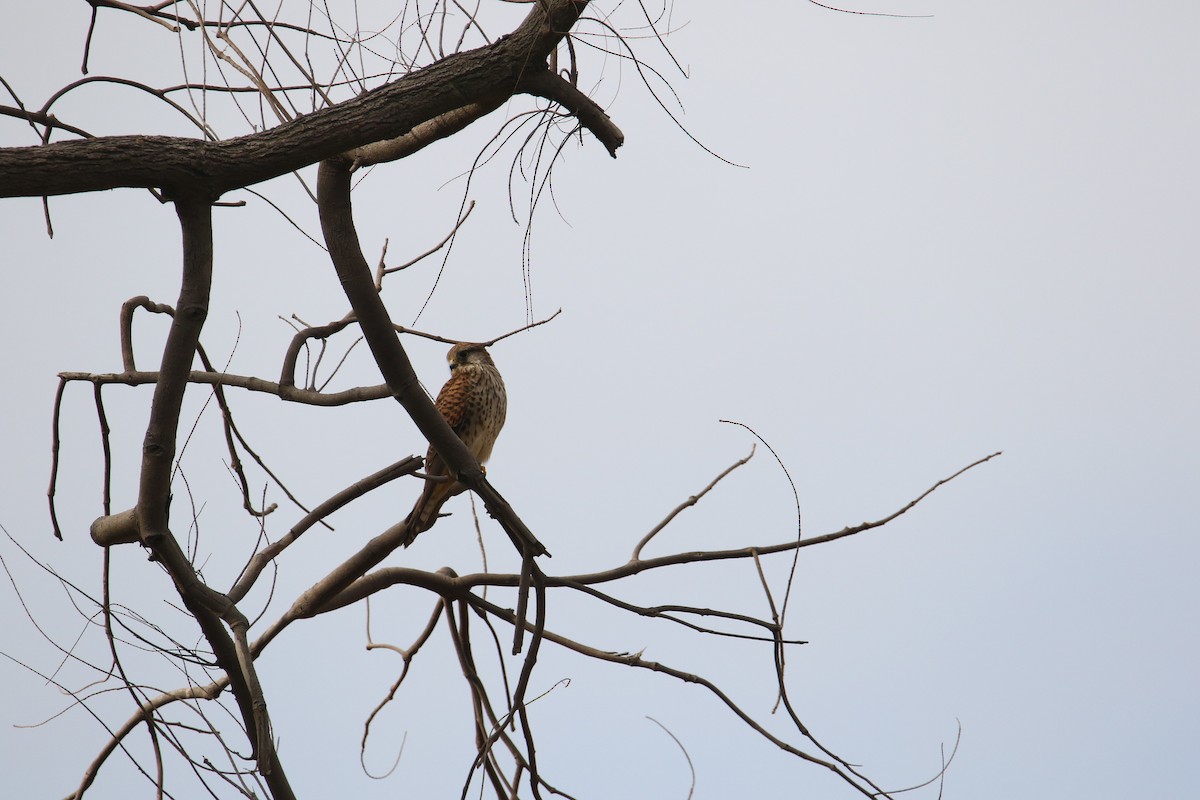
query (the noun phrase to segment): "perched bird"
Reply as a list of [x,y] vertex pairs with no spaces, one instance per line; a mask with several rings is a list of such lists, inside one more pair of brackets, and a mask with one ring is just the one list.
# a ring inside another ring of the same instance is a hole
[[[437,395],[436,408],[480,463],[487,462],[496,439],[505,421],[507,402],[504,382],[490,355],[482,344],[458,343],[453,346],[447,355],[451,376]],[[449,498],[463,491],[465,487],[454,479],[440,456],[430,447],[425,462],[425,472],[432,477],[445,479],[426,481],[422,492],[405,521],[407,526],[404,546],[410,545],[417,535],[431,526],[442,506]]]

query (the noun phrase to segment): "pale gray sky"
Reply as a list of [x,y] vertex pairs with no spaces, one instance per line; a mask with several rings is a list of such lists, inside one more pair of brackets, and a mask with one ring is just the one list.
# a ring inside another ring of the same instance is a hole
[[[811,643],[791,652],[789,669],[799,710],[815,735],[889,789],[932,776],[961,721],[963,738],[943,796],[965,798],[1194,798],[1194,752],[1200,740],[1197,495],[1200,449],[1196,254],[1200,249],[1198,8],[1192,3],[874,3],[853,8],[934,16],[900,20],[836,13],[801,3],[680,2],[670,46],[691,77],[683,79],[650,41],[641,51],[678,90],[688,131],[739,169],[707,155],[669,122],[628,67],[582,77],[628,137],[614,162],[593,139],[566,148],[553,185],[562,220],[547,202],[535,219],[529,284],[536,318],[564,308],[555,323],[498,345],[494,354],[510,389],[510,415],[488,473],[555,555],[545,569],[562,574],[616,566],[654,523],[752,447],[742,421],[771,442],[797,482],[806,536],[885,516],[959,468],[998,449],[1005,455],[956,480],[887,528],[802,552],[788,633]],[[12,537],[96,595],[102,556],[86,536],[100,503],[98,434],[89,391],[77,384],[67,392],[60,499],[66,542],[52,541],[46,512],[51,404],[58,370],[117,371],[117,309],[131,295],[175,302],[179,245],[174,213],[140,191],[52,199],[56,238],[46,239],[38,200],[0,201],[9,290],[0,295],[8,335],[0,522]],[[358,771],[360,725],[399,671],[394,653],[364,651],[363,611],[351,608],[288,632],[260,662],[284,761],[303,797],[456,797],[471,755],[465,694],[444,633],[434,638],[397,704],[378,721],[367,765],[383,773],[407,730],[404,758],[394,777],[374,782]],[[570,657],[547,646],[532,691],[572,679],[532,707],[547,779],[579,797],[687,797],[688,767],[653,716],[680,738],[697,766],[696,797],[856,796],[844,785],[759,741],[703,690]],[[326,323],[347,311],[325,254],[253,195],[247,208],[216,211],[217,270],[204,344],[223,363],[242,325],[230,371],[273,378],[291,333],[278,315]],[[394,403],[316,411],[231,392],[242,429],[308,502],[425,445]],[[520,227],[507,218],[507,153],[475,176],[470,195],[479,203],[418,326],[460,338],[488,339],[526,320]],[[449,230],[463,193],[461,173],[498,124],[494,118],[411,159],[375,169],[355,192],[360,235],[372,261],[387,237],[393,261],[424,251]],[[70,791],[107,734],[81,709],[29,730],[70,703],[12,660],[0,658],[0,758],[12,796],[61,797]],[[620,620],[595,604],[563,595],[551,606],[549,626],[722,681],[745,707],[773,724],[769,652]],[[793,500],[785,476],[761,446],[757,457],[660,535],[648,554],[782,542],[795,533]],[[0,28],[0,72],[33,106],[76,75],[88,11],[83,1],[23,5],[23,23]],[[255,536],[221,467],[202,458],[220,451],[211,407],[193,444],[192,487],[207,486],[202,545],[214,583],[237,571]],[[416,482],[397,483],[342,514],[284,563],[276,595],[285,599],[406,511]],[[766,613],[751,565],[680,568],[621,590],[634,603],[688,602]],[[124,90],[101,89],[64,104],[58,115],[97,132],[186,132],[176,120]],[[176,82],[172,36],[101,14],[92,72],[119,72],[145,55],[163,58],[159,83]],[[114,505],[130,506],[150,389],[106,389],[117,466]],[[0,552],[45,631],[70,644],[85,626],[60,589],[5,539]],[[479,566],[465,497],[435,531],[389,564]],[[134,548],[113,553],[121,601],[174,624],[168,580]],[[48,673],[61,662],[5,586],[3,653]],[[373,603],[375,638],[402,644],[423,626],[431,603],[412,590]],[[438,271],[434,259],[397,278],[385,294],[397,322],[411,323]],[[94,797],[145,796],[149,786],[117,757],[102,772]],[[316,235],[316,214],[291,177],[261,187]],[[409,349],[430,390],[445,379],[444,346],[414,340]],[[151,368],[165,325],[139,317],[141,367]],[[130,659],[159,690],[182,682],[158,661]],[[364,351],[356,350],[341,385],[378,382]],[[109,725],[125,720],[131,702],[124,693],[101,701]],[[2,145],[32,144],[28,127],[0,120]],[[487,530],[492,565],[508,566],[503,534]],[[83,651],[103,661],[103,641],[91,633]],[[77,687],[87,673],[68,664],[59,677]],[[275,536],[296,518],[288,508],[272,523]]]

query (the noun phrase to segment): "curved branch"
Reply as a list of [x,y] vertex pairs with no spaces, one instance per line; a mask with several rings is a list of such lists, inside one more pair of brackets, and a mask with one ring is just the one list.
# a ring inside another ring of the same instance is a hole
[[295,388],[295,370],[299,354],[309,339],[319,339],[324,340],[341,331],[354,322],[353,316],[349,315],[343,319],[321,326],[310,326],[297,331],[290,342],[284,358],[279,381],[279,388]]
[[142,308],[152,313],[162,313],[173,316],[175,311],[170,305],[152,302],[149,297],[143,295],[128,299],[122,304],[119,317],[120,348],[123,370],[128,373],[136,372],[136,366],[132,342],[132,329],[133,315],[137,308]]
[[108,741],[86,769],[78,787],[70,798],[81,798],[94,781],[103,765],[126,737],[140,725],[150,718],[156,710],[176,701],[195,699],[215,699],[228,685],[228,678],[224,677],[205,686],[192,686],[164,693],[142,703],[140,707],[123,725],[112,732]]
[[[176,200],[183,238],[183,277],[180,296],[163,351],[160,379],[156,384],[144,444],[136,517],[141,542],[169,572],[182,600],[199,625],[230,681],[248,734],[254,745],[259,767],[275,798],[290,800],[294,797],[271,738],[265,703],[257,679],[246,634],[248,622],[229,599],[204,584],[169,529],[170,490],[180,412],[190,370],[208,308],[212,271],[212,223],[210,198],[193,195]],[[222,618],[230,624],[234,637],[222,626]]]

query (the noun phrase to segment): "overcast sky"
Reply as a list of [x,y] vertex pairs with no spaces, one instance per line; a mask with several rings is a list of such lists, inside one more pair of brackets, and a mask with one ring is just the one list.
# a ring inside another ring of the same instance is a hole
[[[390,280],[385,296],[396,321],[461,339],[487,339],[563,308],[560,318],[493,349],[509,389],[510,413],[488,474],[554,554],[544,569],[561,575],[616,566],[659,519],[753,447],[748,425],[773,446],[796,484],[806,537],[888,515],[967,463],[1003,450],[883,529],[801,552],[789,621],[791,689],[813,733],[888,789],[929,779],[963,726],[946,798],[1193,798],[1200,715],[1198,602],[1200,445],[1196,253],[1200,250],[1199,8],[1193,3],[892,2],[853,8],[932,17],[901,19],[835,13],[804,3],[731,4],[697,0],[676,5],[670,45],[687,78],[650,39],[638,51],[668,77],[685,109],[654,84],[704,152],[659,108],[631,68],[593,60],[581,80],[627,135],[615,162],[591,137],[567,146],[535,220],[527,269],[506,194],[510,149],[474,176],[468,196],[478,202],[420,319],[441,262],[433,258]],[[101,504],[99,435],[90,390],[74,384],[64,402],[60,514],[66,542],[53,542],[46,510],[52,400],[59,370],[118,371],[117,310],[135,294],[173,304],[178,293],[178,229],[173,210],[136,190],[51,199],[55,238],[47,239],[38,200],[0,200],[7,291],[0,293],[6,338],[0,526],[92,596],[100,595],[101,553],[86,536]],[[395,653],[366,650],[361,606],[290,629],[259,662],[285,765],[302,797],[456,797],[471,757],[465,694],[445,632],[434,637],[397,703],[377,721],[366,766],[382,774],[408,733],[396,774],[373,782],[357,766],[362,723],[399,673]],[[701,689],[546,649],[530,693],[570,680],[533,706],[547,779],[579,797],[687,797],[688,765],[653,716],[681,740],[696,766],[696,797],[856,797],[846,785],[760,741]],[[348,311],[325,253],[255,195],[233,192],[247,207],[216,209],[216,281],[203,343],[228,371],[274,379],[291,332],[280,316],[324,324]],[[71,703],[13,658],[48,675],[60,663],[8,585],[1,589],[0,758],[12,797],[64,797],[107,738],[102,726],[78,707],[32,730]],[[242,430],[309,504],[426,445],[394,402],[315,410],[231,392]],[[368,260],[403,261],[437,243],[450,230],[467,187],[460,176],[503,118],[498,114],[404,162],[375,168],[355,190],[356,216]],[[549,626],[713,678],[776,731],[768,649],[623,620],[594,603],[552,596]],[[785,473],[761,445],[755,457],[657,538],[646,555],[780,542],[796,536],[795,506]],[[34,108],[78,73],[88,5],[62,1],[22,5],[22,23],[0,27],[0,73]],[[256,537],[221,464],[218,419],[205,410],[184,469],[199,506],[205,575],[223,589]],[[418,486],[402,480],[340,514],[284,562],[268,620],[336,561],[406,513]],[[767,614],[751,564],[677,568],[612,590],[634,603],[683,602]],[[177,119],[126,89],[98,88],[69,97],[55,113],[96,133],[188,133]],[[91,71],[123,75],[158,57],[157,84],[179,81],[171,33],[101,13]],[[5,537],[0,553],[44,631],[66,647],[86,628],[64,592]],[[114,507],[131,506],[150,388],[105,390],[114,439]],[[115,599],[182,631],[168,579],[134,547],[113,552]],[[465,495],[435,530],[387,563],[478,570],[479,557]],[[433,604],[413,590],[381,597],[372,605],[374,638],[403,646],[421,629]],[[95,786],[95,797],[148,796],[149,784],[115,756]],[[316,212],[292,176],[259,187],[317,236]],[[411,339],[410,354],[431,392],[445,380],[444,345]],[[152,368],[166,328],[161,319],[138,317],[139,367]],[[380,382],[362,346],[335,381],[338,387]],[[155,659],[130,659],[157,690],[184,680]],[[0,145],[33,144],[29,127],[0,118]],[[502,532],[485,529],[493,568],[512,569]],[[126,694],[100,700],[108,725],[122,723],[132,707]],[[275,537],[299,516],[273,488]],[[68,663],[57,678],[78,689],[93,674]],[[104,663],[104,639],[90,632],[80,650]],[[189,427],[210,395],[195,390],[184,416]],[[176,482],[176,520],[190,501]],[[516,180],[518,215],[531,186]],[[789,562],[769,567],[778,589]]]

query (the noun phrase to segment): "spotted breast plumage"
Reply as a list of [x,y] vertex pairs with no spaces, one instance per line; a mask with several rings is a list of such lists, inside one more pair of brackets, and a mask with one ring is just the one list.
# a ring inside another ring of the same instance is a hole
[[[480,463],[487,462],[506,417],[507,403],[504,381],[484,345],[458,342],[447,354],[451,375],[436,398],[436,408]],[[417,535],[430,527],[444,503],[466,488],[452,478],[446,464],[431,446],[425,460],[425,472],[432,477],[446,479],[426,481],[422,493],[406,519],[405,547],[411,543]]]

